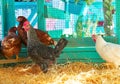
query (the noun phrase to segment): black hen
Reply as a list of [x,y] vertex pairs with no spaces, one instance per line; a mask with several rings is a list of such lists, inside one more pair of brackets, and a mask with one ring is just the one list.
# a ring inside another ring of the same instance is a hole
[[49,47],[44,44],[41,42],[39,40],[34,29],[33,28],[29,23],[30,22],[26,21],[23,26],[24,28],[27,32],[28,41],[27,45],[28,43],[27,49],[28,47],[28,56],[30,56],[33,61],[40,66],[40,67],[44,73],[48,71],[49,64],[52,62],[53,63],[55,63],[57,56],[58,58],[60,54],[64,47],[67,45],[68,41],[66,39],[62,38],[60,39],[55,47],[56,48]]

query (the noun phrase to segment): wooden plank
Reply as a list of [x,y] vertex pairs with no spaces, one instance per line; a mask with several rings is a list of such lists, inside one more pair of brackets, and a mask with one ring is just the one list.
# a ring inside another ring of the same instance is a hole
[[[90,46],[92,47],[95,46],[95,43],[92,39],[92,37],[88,37],[80,38],[79,37],[77,38],[69,37],[71,38],[66,38],[68,41],[68,45],[66,46],[72,49],[72,48],[85,47],[83,48],[87,47],[91,47]],[[104,37],[104,39],[108,42],[117,43],[117,40],[119,40],[115,37]],[[53,38],[58,41],[60,39],[57,38]]]
[[60,59],[56,61],[58,62],[56,63],[60,64],[73,62],[77,62],[90,63],[104,63],[106,61],[99,59],[88,59],[90,60],[82,59]]
[[14,0],[1,0],[2,2],[2,30],[4,37],[7,33],[7,30],[11,27],[15,26],[15,12],[14,7],[15,9],[14,4]]
[[16,59],[6,59],[0,60],[0,64],[12,63],[25,62],[31,61],[32,60],[28,57],[26,58],[19,58],[18,60]]
[[57,63],[70,62],[80,61],[83,62],[94,62],[94,63],[98,62],[96,63],[105,62],[99,55],[96,51],[95,46],[90,46],[88,47],[65,47],[61,54],[60,55],[59,59],[58,57],[57,59]]
[[116,0],[116,31],[117,29],[116,33],[117,31],[116,37],[118,38],[118,42],[120,45],[120,0]]
[[62,52],[59,58],[57,59],[57,63],[61,63],[74,62],[78,62],[78,61],[82,62],[86,62],[89,63],[87,62],[91,63],[89,62],[94,63],[101,63],[106,61],[102,59],[96,51],[95,47],[91,48],[93,47],[88,47],[80,48],[82,47],[78,48],[68,49],[65,48]]
[[[74,62],[78,62],[78,61],[82,62],[86,62],[89,63],[87,62],[91,63],[89,62],[93,63],[91,62],[96,63],[100,63],[105,62],[99,55],[96,51],[95,47],[94,46],[92,47],[75,47],[71,48],[73,47],[69,48],[71,47],[67,47],[61,52],[63,53],[61,53],[59,58],[57,58],[57,63],[61,63]],[[0,60],[0,64],[11,63],[27,62],[33,61],[29,58],[27,57],[25,58],[20,58],[19,60],[13,59],[6,60],[4,59],[5,60]],[[24,51],[23,53],[25,53]],[[22,57],[21,55],[20,57]],[[23,57],[25,57],[24,55]]]

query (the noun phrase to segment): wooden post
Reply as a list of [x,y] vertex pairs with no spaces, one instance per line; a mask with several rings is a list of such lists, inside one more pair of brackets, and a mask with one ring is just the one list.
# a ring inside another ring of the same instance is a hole
[[44,11],[44,0],[37,0],[37,4],[38,10],[37,8],[38,20],[38,28],[44,31],[46,30],[45,26],[45,22]]
[[6,21],[5,22],[6,16],[5,18],[6,14],[5,12],[6,12],[5,8],[6,10],[6,4],[5,6],[6,0],[1,0],[2,6],[2,16],[1,14],[2,18],[2,35],[3,35],[2,39],[5,35],[5,31],[7,26],[5,25]]
[[116,37],[118,38],[118,42],[120,45],[120,0],[116,0]]
[[9,28],[15,26],[15,12],[14,8],[15,10],[14,5],[14,0],[1,0],[2,2],[2,30],[4,37],[6,35]]

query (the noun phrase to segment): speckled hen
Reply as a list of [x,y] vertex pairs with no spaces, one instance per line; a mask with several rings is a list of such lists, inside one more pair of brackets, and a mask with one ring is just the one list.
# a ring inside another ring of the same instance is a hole
[[23,26],[25,30],[26,32],[27,30],[27,36],[28,40],[27,44],[28,52],[28,56],[30,56],[33,61],[40,66],[40,67],[44,73],[48,71],[48,68],[51,62],[52,63],[54,64],[56,60],[57,56],[58,58],[61,52],[67,44],[68,42],[66,39],[62,38],[60,39],[55,47],[56,48],[49,47],[44,44],[38,40],[40,39],[38,38],[36,33],[32,26],[30,25],[28,21],[27,21],[25,22],[24,22]]

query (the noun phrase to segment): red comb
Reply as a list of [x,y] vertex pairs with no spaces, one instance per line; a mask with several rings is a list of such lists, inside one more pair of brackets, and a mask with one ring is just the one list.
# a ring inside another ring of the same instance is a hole
[[23,26],[25,26],[31,23],[28,22],[30,21],[25,21],[23,24]]

